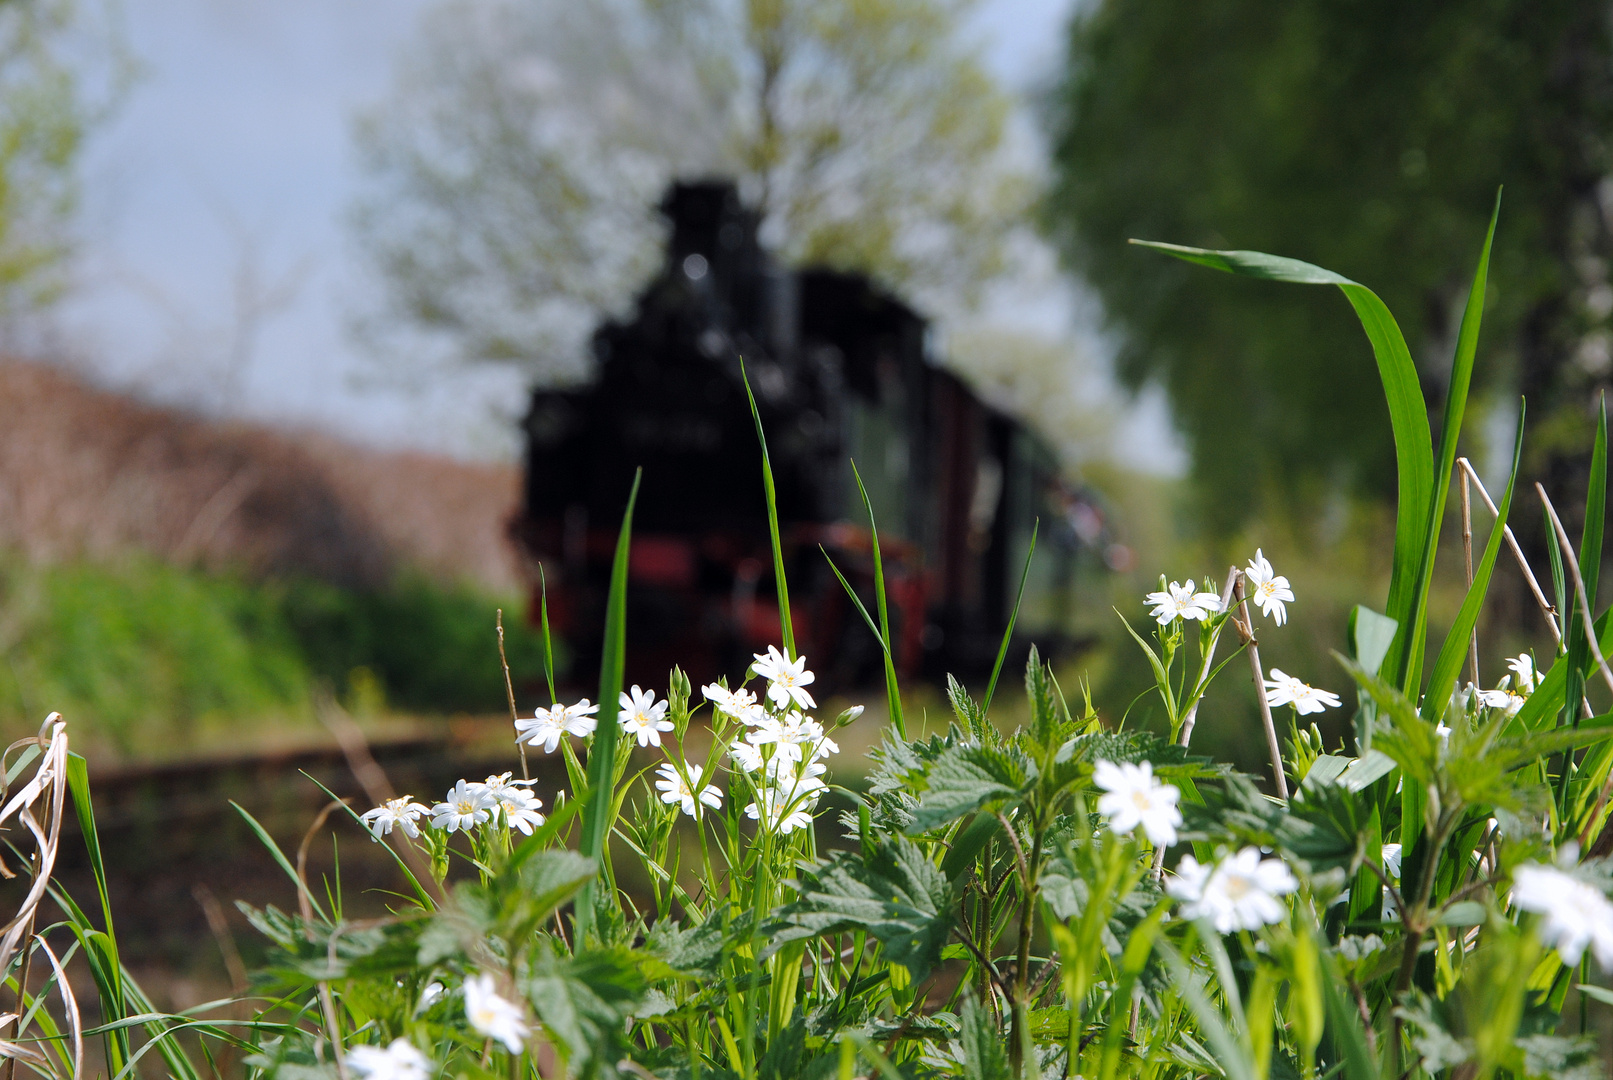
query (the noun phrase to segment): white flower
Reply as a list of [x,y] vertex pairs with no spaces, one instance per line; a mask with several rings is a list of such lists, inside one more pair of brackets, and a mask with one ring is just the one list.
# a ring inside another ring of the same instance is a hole
[[1525,698],[1509,688],[1510,676],[1505,676],[1495,690],[1476,690],[1477,699],[1484,707],[1503,710],[1505,716],[1515,715],[1525,703]]
[[1386,843],[1381,846],[1381,854],[1383,867],[1388,877],[1398,881],[1401,875],[1402,865],[1402,845],[1398,843]]
[[756,801],[746,807],[746,816],[754,820],[761,820],[764,806],[768,824],[779,833],[788,834],[799,828],[809,828],[812,824],[812,818],[806,802],[812,797],[793,799],[786,793],[774,788],[762,788],[759,794],[761,808]]
[[1136,764],[1099,761],[1094,770],[1094,783],[1106,792],[1097,803],[1097,811],[1108,818],[1111,829],[1118,833],[1129,833],[1141,826],[1151,842],[1158,846],[1170,846],[1177,842],[1177,827],[1183,820],[1178,808],[1179,790],[1154,778],[1150,761]]
[[730,748],[729,752],[732,759],[742,772],[749,773],[759,771],[764,766],[764,759],[760,748],[750,742],[742,740],[733,744]]
[[657,702],[653,690],[642,690],[635,683],[629,692],[621,692],[618,720],[623,730],[635,736],[640,747],[651,745],[660,746],[661,733],[674,730],[674,724],[664,719],[668,706],[665,700]]
[[1543,915],[1539,936],[1545,944],[1556,948],[1565,964],[1571,966],[1577,963],[1589,944],[1604,971],[1613,970],[1613,905],[1600,890],[1558,869],[1525,863],[1514,870],[1511,902],[1518,908]]
[[816,708],[816,703],[804,687],[814,681],[815,675],[806,668],[806,658],[802,656],[791,660],[779,652],[778,648],[769,645],[766,654],[754,654],[755,661],[752,667],[756,674],[769,682],[767,693],[770,700],[779,708],[785,708],[792,700],[798,708]]
[[543,824],[546,818],[539,810],[543,804],[541,800],[528,790],[512,785],[506,785],[493,795],[495,807],[503,811],[507,824],[526,835],[531,835],[535,828]]
[[1147,594],[1144,602],[1155,607],[1150,613],[1160,625],[1166,625],[1178,618],[1193,620],[1205,619],[1220,612],[1220,595],[1210,592],[1198,592],[1194,590],[1193,581],[1180,584],[1171,581],[1166,590]]
[[491,975],[483,974],[467,979],[464,985],[466,1019],[477,1032],[504,1044],[511,1054],[520,1052],[528,1032],[520,1007],[497,994],[494,988],[494,980]]
[[468,830],[489,820],[496,803],[483,784],[470,783],[462,779],[445,795],[445,800],[432,808],[432,826],[450,832],[461,830]]
[[661,778],[655,781],[655,787],[661,791],[660,800],[668,804],[681,804],[682,811],[688,816],[699,817],[699,803],[715,809],[720,809],[722,795],[717,787],[710,785],[700,788],[702,766],[686,764],[687,782],[672,763],[663,763],[656,769]]
[[827,785],[819,778],[827,772],[827,766],[816,762],[798,762],[776,756],[767,763],[768,779],[781,795],[791,800],[806,796],[815,804],[818,794],[827,789]]
[[398,1038],[385,1048],[370,1046],[359,1046],[348,1049],[346,1057],[347,1063],[358,1076],[371,1080],[428,1080],[430,1062],[406,1038]]
[[1245,579],[1253,588],[1250,598],[1256,602],[1266,616],[1271,617],[1278,626],[1284,625],[1287,619],[1285,602],[1294,602],[1295,597],[1285,576],[1276,575],[1271,564],[1263,555],[1262,550],[1257,548],[1256,556],[1249,563],[1244,573]]
[[1516,677],[1517,692],[1526,698],[1533,693],[1536,687],[1537,674],[1531,655],[1526,653],[1507,660],[1507,665]]
[[579,737],[587,737],[595,731],[597,724],[596,714],[600,705],[591,703],[586,697],[575,704],[555,707],[561,722],[568,734]]
[[545,753],[553,753],[565,735],[585,737],[593,733],[597,724],[595,715],[599,707],[585,698],[572,705],[553,704],[549,709],[538,708],[532,719],[522,718],[516,720],[517,742],[526,741],[529,745],[541,747]]
[[415,1011],[418,1014],[428,1009],[444,996],[445,989],[442,983],[434,980],[426,985],[423,989]]
[[1299,885],[1288,867],[1279,859],[1262,859],[1258,848],[1252,846],[1222,858],[1210,869],[1200,866],[1192,856],[1185,856],[1172,881],[1167,884],[1166,892],[1183,902],[1182,914],[1189,919],[1207,918],[1220,934],[1253,929],[1285,919],[1289,913],[1279,897],[1295,891]]
[[742,687],[732,691],[714,683],[703,686],[702,691],[706,699],[711,702],[716,709],[747,725],[752,725],[762,722],[765,718],[765,711],[754,693]]
[[1268,706],[1275,707],[1291,703],[1300,715],[1324,712],[1326,708],[1336,708],[1342,704],[1337,694],[1315,688],[1292,676],[1287,675],[1277,668],[1271,668],[1269,679],[1265,680]]
[[410,796],[405,795],[391,799],[360,816],[362,820],[371,830],[373,839],[378,841],[382,836],[389,834],[393,827],[397,827],[411,839],[420,836],[417,821],[420,817],[432,813],[429,808],[413,801]]

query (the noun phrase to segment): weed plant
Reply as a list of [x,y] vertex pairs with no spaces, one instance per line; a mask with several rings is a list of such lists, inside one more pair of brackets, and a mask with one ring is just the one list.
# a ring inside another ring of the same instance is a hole
[[[362,814],[332,803],[396,856],[399,886],[387,918],[349,918],[338,879],[316,884],[259,829],[296,889],[293,909],[247,910],[275,950],[233,1021],[155,1014],[121,973],[103,896],[103,932],[64,896],[65,923],[34,931],[9,959],[21,1020],[7,1046],[22,1067],[56,1077],[76,1069],[78,1039],[98,1035],[116,1080],[156,1055],[173,1075],[206,1076],[227,1055],[254,1076],[415,1080],[426,1077],[900,1078],[1331,1077],[1370,1079],[1600,1076],[1586,1021],[1613,996],[1590,982],[1590,965],[1613,966],[1612,836],[1613,718],[1586,703],[1613,689],[1613,625],[1594,616],[1607,488],[1606,415],[1598,426],[1584,532],[1573,545],[1542,496],[1556,538],[1548,572],[1535,575],[1507,540],[1517,469],[1473,537],[1471,586],[1444,641],[1426,641],[1435,546],[1454,476],[1481,509],[1489,497],[1455,456],[1486,286],[1487,240],[1457,344],[1440,443],[1433,443],[1415,371],[1395,323],[1369,290],[1310,265],[1259,254],[1157,246],[1180,258],[1255,277],[1340,287],[1362,318],[1389,398],[1401,471],[1393,573],[1384,610],[1354,608],[1338,677],[1356,686],[1350,745],[1327,747],[1303,718],[1345,708],[1342,696],[1260,663],[1258,635],[1280,635],[1294,591],[1260,553],[1212,580],[1169,582],[1121,616],[1148,663],[1169,738],[1125,727],[1123,703],[1099,709],[1083,684],[1064,690],[1033,651],[1025,668],[1029,719],[1007,734],[990,719],[1007,643],[981,697],[950,685],[951,728],[910,740],[893,665],[886,666],[889,721],[866,788],[837,819],[826,809],[837,727],[860,722],[856,710],[815,720],[811,673],[792,642],[787,581],[778,574],[782,643],[729,683],[695,688],[675,669],[662,695],[622,684],[627,563],[635,485],[617,544],[598,697],[513,716],[522,755],[560,753],[570,781],[548,804],[514,771],[457,786],[431,805],[393,792],[358,747],[353,760],[377,805]],[[1263,783],[1192,751],[1199,706],[1231,669],[1252,674],[1271,772]],[[1558,649],[1500,662],[1474,636],[1491,578],[1504,557],[1531,576]],[[24,817],[67,776],[94,850],[87,791],[56,726],[28,745],[41,770],[14,800]],[[101,997],[98,1027],[43,1005],[81,952]],[[854,598],[882,645],[891,640],[875,538],[875,595]],[[642,897],[617,888],[617,867],[634,862],[652,884]],[[20,968],[37,954],[52,972],[37,990]],[[628,752],[633,743],[666,759],[639,769]]]

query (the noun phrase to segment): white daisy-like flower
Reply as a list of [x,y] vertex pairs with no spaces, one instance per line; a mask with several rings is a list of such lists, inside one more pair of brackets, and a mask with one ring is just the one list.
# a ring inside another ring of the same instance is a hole
[[806,657],[800,656],[791,661],[774,646],[769,645],[766,654],[755,654],[752,669],[759,676],[768,681],[767,695],[777,708],[785,708],[793,701],[795,706],[802,709],[815,708],[817,703],[804,687],[812,683],[816,676],[806,668]]
[[523,742],[542,749],[544,753],[553,753],[567,733],[566,726],[562,718],[563,707],[556,705],[553,709],[537,708],[532,718],[518,718],[515,722],[518,743]]
[[1516,678],[1516,684],[1517,692],[1526,698],[1534,692],[1537,682],[1537,673],[1531,654],[1525,653],[1507,660],[1507,666],[1513,673]]
[[1166,625],[1177,619],[1198,620],[1208,618],[1220,611],[1220,597],[1217,593],[1195,591],[1194,583],[1190,580],[1185,583],[1170,582],[1165,591],[1152,592],[1145,596],[1145,603],[1155,606],[1150,615],[1161,625]]
[[391,799],[361,815],[361,819],[372,832],[372,839],[378,841],[395,827],[411,838],[418,838],[419,832],[418,819],[431,813],[430,808],[414,801],[406,795]]
[[731,691],[718,684],[714,683],[703,686],[702,691],[706,699],[711,702],[716,709],[747,725],[754,725],[763,721],[766,714],[756,695],[743,687]]
[[788,794],[770,787],[761,789],[759,796],[761,807],[755,801],[746,806],[746,816],[753,820],[762,820],[765,808],[766,822],[778,833],[787,835],[799,828],[809,828],[812,824],[812,817],[807,805],[808,799],[799,798],[791,799]]
[[1382,843],[1381,852],[1383,867],[1387,876],[1397,881],[1401,878],[1402,866],[1402,845],[1398,843]]
[[509,826],[526,835],[531,835],[535,828],[542,825],[546,819],[539,811],[543,804],[541,800],[530,791],[513,785],[506,785],[494,796],[495,807],[502,811]]
[[466,831],[489,820],[496,803],[483,784],[472,783],[461,779],[446,795],[444,801],[432,808],[432,826],[448,832]]
[[1200,866],[1192,856],[1184,856],[1175,876],[1166,886],[1167,893],[1183,902],[1182,914],[1189,919],[1207,918],[1220,934],[1253,929],[1284,920],[1289,912],[1280,897],[1296,891],[1298,883],[1289,869],[1280,859],[1262,859],[1259,848],[1249,846],[1233,855],[1224,856],[1212,867]]
[[597,713],[599,706],[586,698],[582,698],[579,702],[565,706],[556,706],[560,720],[568,734],[579,737],[586,737],[593,734],[597,726]]
[[521,1008],[496,993],[494,980],[491,975],[483,974],[466,980],[464,987],[466,1020],[478,1032],[503,1044],[510,1053],[519,1053],[523,1047],[528,1031]]
[[814,721],[797,711],[791,711],[783,716],[771,715],[746,734],[746,741],[757,747],[775,744],[775,757],[787,758],[792,761],[802,761],[805,746],[822,736],[822,729]]
[[661,778],[655,781],[655,787],[661,792],[660,800],[668,804],[679,804],[686,815],[692,817],[700,816],[700,804],[720,810],[722,796],[720,790],[711,784],[700,788],[702,766],[694,764],[686,764],[687,780],[672,763],[663,763],[656,769]]
[[433,980],[423,988],[415,1010],[417,1015],[427,1010],[445,995],[445,987],[441,982]]
[[1502,710],[1506,716],[1515,715],[1524,705],[1526,698],[1509,688],[1510,675],[1503,678],[1495,690],[1475,690],[1476,696],[1481,705],[1488,708]]
[[815,804],[818,795],[828,787],[820,778],[827,772],[827,766],[817,762],[798,762],[776,756],[767,763],[767,774],[769,781],[780,794],[790,800],[807,797]]
[[1245,580],[1252,588],[1250,598],[1279,626],[1285,625],[1287,616],[1285,603],[1296,601],[1286,576],[1276,575],[1271,564],[1263,555],[1262,550],[1257,548],[1256,556],[1250,561],[1244,573]]
[[1591,948],[1603,971],[1613,970],[1613,904],[1600,890],[1560,870],[1531,863],[1519,866],[1513,873],[1512,905],[1543,916],[1539,929],[1541,940],[1558,951],[1564,963],[1571,967],[1579,961],[1587,946]]
[[1177,828],[1183,819],[1177,805],[1180,794],[1175,786],[1162,783],[1153,776],[1151,763],[1146,761],[1136,764],[1099,761],[1094,770],[1094,783],[1106,792],[1097,802],[1097,811],[1108,818],[1110,829],[1119,834],[1130,833],[1140,826],[1153,844],[1167,848],[1177,842]]
[[428,1080],[430,1065],[429,1060],[405,1038],[397,1038],[385,1048],[373,1046],[358,1046],[350,1048],[346,1054],[346,1064],[363,1080]]
[[729,750],[730,757],[741,772],[750,773],[762,770],[764,763],[764,755],[759,747],[745,740],[733,743]]
[[1270,671],[1270,678],[1265,681],[1268,705],[1275,708],[1290,703],[1300,715],[1324,712],[1326,708],[1339,708],[1342,702],[1337,695],[1314,687],[1273,667]]
[[635,683],[629,691],[620,693],[618,721],[622,729],[635,737],[640,748],[651,745],[660,746],[662,733],[674,730],[674,725],[664,718],[668,707],[667,701],[657,701],[653,690],[642,690]]

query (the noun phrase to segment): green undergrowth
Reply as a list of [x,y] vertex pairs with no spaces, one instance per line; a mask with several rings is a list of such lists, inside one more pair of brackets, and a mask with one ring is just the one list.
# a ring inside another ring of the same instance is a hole
[[522,602],[406,573],[382,590],[350,591],[307,579],[257,582],[233,575],[177,568],[143,557],[39,566],[14,557],[0,557],[0,728],[8,739],[34,730],[48,706],[75,718],[77,729],[98,752],[134,758],[179,757],[218,737],[247,731],[254,739],[316,726],[311,703],[314,690],[323,683],[366,707],[420,714],[503,710],[506,695],[493,644],[494,609],[504,607],[511,672],[518,683],[542,679],[542,661],[537,635],[524,625]]

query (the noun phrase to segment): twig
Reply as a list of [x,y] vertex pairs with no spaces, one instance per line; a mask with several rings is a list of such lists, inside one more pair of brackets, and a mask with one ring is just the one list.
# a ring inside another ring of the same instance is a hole
[[1239,572],[1233,586],[1234,605],[1241,610],[1242,620],[1235,613],[1232,621],[1248,651],[1259,708],[1267,740],[1278,795],[1286,804],[1289,794],[1279,744],[1266,693],[1264,671],[1259,657],[1258,644],[1253,632],[1244,592],[1244,576]]
[[1589,607],[1589,600],[1576,555],[1563,526],[1553,506],[1542,485],[1536,482],[1536,490],[1545,507],[1559,539],[1562,550],[1576,588],[1580,609],[1586,632],[1587,639],[1600,671],[1610,690],[1613,691],[1613,673],[1601,651],[1594,626],[1594,620]]
[[[496,609],[496,626],[499,655],[503,673],[512,725],[516,724],[518,720],[517,708],[514,696],[510,670],[506,655],[505,644],[505,634],[502,622],[502,609]],[[531,779],[524,742],[518,739],[517,743],[522,769],[523,779]]]
[[[1470,592],[1474,580],[1473,561],[1473,544],[1470,493],[1470,479],[1465,469],[1461,474],[1461,494],[1462,528],[1466,582]],[[1477,628],[1476,622],[1470,636],[1470,682],[1475,687],[1481,686],[1480,679]]]
[[214,893],[207,884],[199,882],[193,886],[192,893],[202,910],[211,931],[217,943],[235,994],[244,995],[249,987],[247,970],[231,934],[225,914]]
[[[1562,634],[1558,624],[1556,609],[1546,598],[1521,549],[1510,526],[1503,524],[1504,536],[1546,620],[1558,647],[1562,646]],[[1465,475],[1469,478],[1492,515],[1498,517],[1500,512],[1468,460],[1464,457],[1456,459]]]

